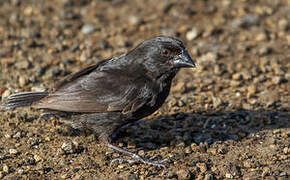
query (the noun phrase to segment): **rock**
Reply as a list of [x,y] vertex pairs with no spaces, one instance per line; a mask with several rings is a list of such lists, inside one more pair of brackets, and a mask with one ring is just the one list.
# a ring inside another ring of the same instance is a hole
[[214,180],[215,179],[213,174],[209,173],[207,174],[205,174],[204,180]]
[[178,179],[185,180],[191,179],[191,174],[189,170],[182,169],[177,172],[178,178]]
[[258,33],[256,36],[255,34],[255,39],[258,41],[266,41],[268,38],[267,34],[265,32],[262,32]]
[[234,28],[238,28],[240,27],[245,28],[250,26],[257,25],[260,23],[260,17],[257,15],[249,14],[251,15],[247,15],[233,21],[231,25]]
[[168,171],[166,175],[166,177],[170,179],[178,177],[177,176],[177,174],[173,171]]
[[18,82],[19,80],[19,85],[22,87],[26,85],[27,81],[27,80],[24,76],[20,76]]
[[24,61],[26,60],[22,61],[18,61],[15,65],[18,69],[26,69],[30,67],[30,65],[29,61]]
[[96,29],[94,25],[90,24],[84,24],[86,25],[82,26],[81,31],[83,34],[89,34],[95,31]]
[[277,85],[281,84],[281,83],[285,82],[285,79],[281,76],[275,76],[273,77],[272,78],[272,82]]
[[136,25],[140,24],[141,20],[141,18],[139,16],[133,15],[131,16],[130,16],[128,20],[129,20],[129,24],[134,26],[135,25]]
[[9,173],[9,169],[10,169],[8,165],[4,164],[3,163],[2,169],[5,173]]
[[193,28],[187,32],[186,35],[186,39],[189,41],[191,41],[197,38],[199,34],[198,30],[195,28]]
[[160,31],[161,35],[168,36],[172,36],[172,37],[176,36],[177,32],[176,30],[172,28],[162,27],[161,26]]
[[4,99],[10,95],[12,94],[10,90],[8,89],[7,89],[3,92],[2,97],[2,99]]
[[270,47],[266,46],[263,46],[259,49],[258,54],[260,56],[262,56],[270,54],[272,50]]
[[234,177],[232,174],[228,173],[226,173],[225,177],[231,179],[235,178]]
[[235,73],[234,75],[233,73],[232,79],[235,80],[242,80],[243,77],[241,73]]
[[204,163],[197,163],[196,165],[200,170],[202,173],[206,172],[207,170],[207,165]]
[[223,104],[223,103],[221,99],[221,98],[216,97],[212,97],[213,103],[213,107],[216,108]]
[[217,54],[212,52],[209,52],[199,58],[198,61],[199,64],[201,65],[208,66],[210,64],[215,64],[217,59],[218,59],[218,55]]
[[289,21],[285,19],[280,19],[278,22],[278,24],[279,28],[285,31],[288,30],[289,26]]
[[15,149],[9,149],[9,153],[13,155],[17,154],[19,152]]
[[70,154],[77,153],[81,152],[83,148],[79,146],[79,144],[77,142],[73,141],[74,142],[70,141],[67,141],[63,143],[61,147],[61,150],[66,154]]

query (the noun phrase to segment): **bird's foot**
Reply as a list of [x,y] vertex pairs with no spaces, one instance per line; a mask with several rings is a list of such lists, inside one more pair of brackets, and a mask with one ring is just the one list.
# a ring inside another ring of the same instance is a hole
[[154,159],[159,155],[155,156],[154,156],[148,159],[146,159],[136,154],[133,155],[135,156],[131,158],[133,159],[121,158],[116,158],[111,161],[110,164],[111,165],[115,162],[117,161],[121,163],[126,162],[130,164],[138,162],[141,162],[145,164],[156,166],[164,168],[166,168],[166,166],[162,163],[169,161],[169,159],[168,158],[158,161],[153,161],[153,159]]
[[126,162],[131,164],[137,162],[141,162],[145,164],[156,166],[160,167],[165,168],[165,165],[162,163],[169,161],[167,158],[159,161],[155,161],[153,160],[160,156],[158,155],[156,155],[148,159],[145,158],[140,156],[140,155],[130,152],[124,149],[118,147],[111,144],[108,144],[108,148],[109,147],[120,152],[128,155],[132,157],[132,159],[120,158],[116,158],[111,161],[110,165],[117,161],[120,162]]

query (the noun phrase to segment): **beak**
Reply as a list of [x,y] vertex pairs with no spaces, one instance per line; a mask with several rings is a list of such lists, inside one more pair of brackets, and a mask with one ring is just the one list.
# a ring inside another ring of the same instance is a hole
[[178,68],[185,67],[196,67],[195,63],[192,59],[189,54],[186,50],[182,50],[182,53],[174,58],[173,61],[173,63],[174,67]]

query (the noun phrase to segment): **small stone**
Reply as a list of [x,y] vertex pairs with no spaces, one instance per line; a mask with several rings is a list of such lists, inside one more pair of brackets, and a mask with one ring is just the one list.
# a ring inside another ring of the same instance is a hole
[[182,169],[177,172],[178,178],[179,179],[186,180],[191,179],[191,174],[189,170]]
[[199,168],[202,173],[203,173],[207,171],[207,167],[205,163],[198,163],[195,165]]
[[231,179],[235,178],[234,177],[232,174],[228,173],[226,173],[225,177]]
[[215,148],[210,148],[206,150],[208,151],[206,152],[212,153],[210,154],[216,155],[217,153],[217,149]]
[[243,162],[243,166],[247,168],[249,168],[253,167],[253,163],[249,160],[247,160]]
[[10,95],[11,95],[11,91],[7,89],[7,90],[4,91],[2,95],[2,99],[4,99]]
[[42,158],[38,155],[35,154],[33,158],[34,158],[36,162],[38,162],[42,161]]
[[215,179],[213,174],[209,174],[211,173],[207,174],[206,174],[204,178],[204,180],[214,180]]
[[71,154],[76,152],[76,148],[73,142],[69,141],[65,142],[64,142],[61,147],[61,150],[66,154]]
[[254,85],[250,85],[247,89],[249,94],[254,95],[257,91],[257,87]]
[[289,26],[288,22],[290,22],[286,19],[283,19],[279,20],[278,24],[279,28],[286,31],[287,30]]
[[263,168],[262,177],[264,177],[270,174],[270,168],[269,167],[265,167]]
[[27,81],[24,76],[20,76],[18,82],[19,80],[19,85],[22,87],[26,85]]
[[272,78],[272,82],[277,85],[282,83],[284,81],[283,77],[279,76],[275,76]]
[[260,48],[258,52],[258,55],[261,56],[267,55],[271,53],[272,49],[270,47],[264,46]]
[[135,15],[131,16],[129,18],[129,24],[132,25],[138,25],[141,21],[140,17],[139,17]]
[[144,150],[140,150],[139,152],[138,150],[138,155],[143,156],[145,155],[145,151]]
[[213,107],[216,108],[223,104],[222,100],[220,99],[222,98],[214,97],[212,98],[213,102]]
[[188,154],[192,153],[192,151],[191,147],[186,147],[184,150],[185,153]]
[[207,66],[211,63],[214,64],[218,58],[218,55],[217,54],[212,52],[208,52],[208,53],[202,56],[198,59],[199,64]]
[[3,170],[5,173],[9,173],[9,166],[5,164],[3,164]]
[[178,175],[173,171],[168,171],[168,174],[167,172],[166,177],[171,179],[176,177]]
[[233,87],[237,87],[241,85],[241,82],[236,80],[232,80],[231,82],[230,80],[230,85]]
[[81,32],[84,34],[88,34],[94,32],[96,28],[91,24],[86,24],[81,28]]
[[14,65],[19,69],[27,69],[30,65],[29,61],[19,61]]
[[18,169],[17,173],[18,171],[18,175],[19,173],[20,175],[24,174],[25,171],[22,169]]
[[237,80],[242,80],[242,76],[243,77],[241,73],[235,73],[234,75],[233,73],[232,79]]
[[193,28],[187,32],[186,35],[186,39],[189,41],[191,41],[197,38],[199,34],[198,30],[195,28]]
[[289,154],[290,152],[290,148],[289,147],[285,147],[283,150],[284,154]]
[[18,153],[19,152],[15,149],[9,149],[9,153],[14,155]]
[[247,15],[245,16],[244,16],[239,19],[234,20],[231,25],[232,25],[233,28],[237,28],[242,27],[244,28],[255,25],[258,25],[260,21],[260,17],[256,15]]
[[264,41],[268,39],[268,37],[266,33],[264,32],[260,32],[262,33],[258,33],[255,37],[257,41]]

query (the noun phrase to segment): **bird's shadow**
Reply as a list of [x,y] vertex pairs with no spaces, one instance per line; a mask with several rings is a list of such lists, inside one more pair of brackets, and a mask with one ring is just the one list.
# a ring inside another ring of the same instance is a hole
[[[209,111],[188,113],[179,113],[168,115],[161,115],[148,119],[144,119],[125,126],[119,129],[113,136],[114,142],[117,144],[122,143],[125,148],[131,147],[146,151],[159,149],[163,147],[187,146],[193,143],[209,146],[217,141],[221,142],[229,140],[239,141],[250,136],[255,133],[268,129],[290,128],[289,114],[290,114],[288,109],[272,110],[258,109],[260,110],[250,110],[240,109],[233,111],[215,111],[207,112]],[[62,135],[77,136],[85,132],[80,130],[71,129],[70,133],[66,133]]]
[[151,119],[145,119],[134,123],[120,129],[119,134],[115,137],[115,141],[121,142],[126,145],[130,144],[138,148],[145,150],[152,150],[159,149],[165,146],[169,147],[180,146],[178,145],[185,146],[195,143],[198,145],[202,143],[206,146],[208,146],[220,140],[221,142],[229,140],[239,141],[255,133],[268,129],[290,128],[289,113],[288,109],[276,110],[267,110],[263,109],[252,111],[254,110],[247,110],[241,109],[230,112],[226,111],[185,113],[180,113],[169,115],[165,115],[157,116]]

